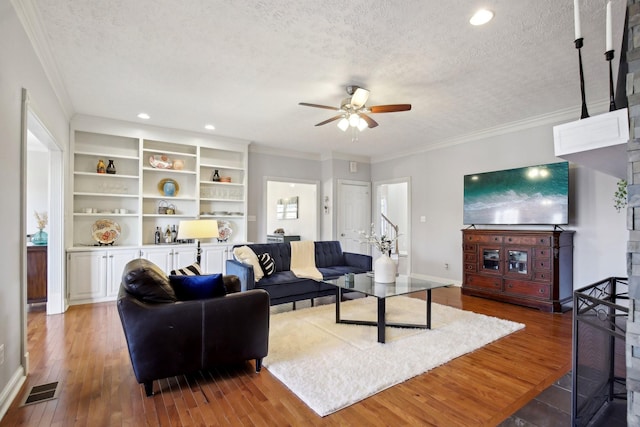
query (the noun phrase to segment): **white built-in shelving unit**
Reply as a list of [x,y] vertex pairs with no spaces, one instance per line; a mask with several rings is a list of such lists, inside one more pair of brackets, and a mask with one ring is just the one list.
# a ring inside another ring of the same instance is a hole
[[[247,188],[248,142],[206,135],[87,116],[76,116],[71,123],[70,177],[71,189],[68,204],[70,211],[67,215],[68,271],[70,303],[80,303],[113,299],[117,290],[118,271],[128,259],[142,256],[152,259],[168,271],[195,257],[195,247],[191,245],[154,245],[154,235],[157,227],[163,230],[184,220],[203,218],[215,219],[231,227],[232,233],[228,242],[203,241],[203,268],[212,272],[224,272],[224,260],[229,256],[232,245],[247,241]],[[95,222],[102,219],[114,221],[120,226],[121,234],[113,246],[96,246],[91,230]],[[164,169],[151,166],[150,157],[165,156],[173,161],[181,159],[182,169]],[[98,174],[95,167],[101,158],[106,165],[112,159],[116,168],[116,174]],[[175,180],[179,189],[172,198],[164,194],[160,183],[168,179]],[[174,207],[174,215],[160,214],[158,207],[167,205]],[[216,169],[220,177],[228,177],[230,182],[215,182],[211,179]],[[88,283],[82,283],[88,277],[94,278]]]

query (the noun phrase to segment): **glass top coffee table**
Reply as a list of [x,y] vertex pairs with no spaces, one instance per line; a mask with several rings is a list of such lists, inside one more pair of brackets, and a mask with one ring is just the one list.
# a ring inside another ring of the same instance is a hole
[[[431,329],[431,293],[432,289],[448,286],[450,284],[419,279],[401,275],[397,277],[395,283],[377,283],[372,276],[367,273],[350,275],[353,280],[349,280],[347,275],[331,280],[323,280],[323,282],[336,286],[336,323],[377,326],[378,332],[378,342],[385,343],[385,327],[418,328]],[[426,291],[426,324],[387,323],[385,319],[386,305],[386,298],[414,293]],[[342,294],[346,291],[354,291],[377,298],[377,321],[354,320],[342,319],[340,309]]]

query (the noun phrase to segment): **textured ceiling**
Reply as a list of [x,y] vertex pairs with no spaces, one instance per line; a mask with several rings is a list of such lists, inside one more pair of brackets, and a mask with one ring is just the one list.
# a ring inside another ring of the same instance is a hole
[[[568,109],[580,110],[577,51],[574,46],[573,4],[572,0],[461,0],[457,1],[315,0],[222,1],[218,0],[15,0],[35,13],[31,20],[44,32],[39,48],[51,54],[60,77],[74,112],[133,121],[141,110],[151,114],[148,124],[202,132],[205,122],[216,125],[215,134],[239,138],[283,149],[325,154],[333,152],[371,156],[377,158],[443,144],[466,135]],[[358,142],[351,142],[351,134],[338,131],[335,122],[318,128],[313,125],[334,115],[332,111],[299,106],[301,101],[338,107],[348,85],[359,85],[372,91],[367,105],[412,103],[412,111],[372,115],[381,126],[361,132]],[[604,58],[605,0],[581,0],[581,10],[587,103],[600,102],[608,98],[608,68]],[[613,0],[615,57],[619,58],[626,0]],[[481,6],[495,11],[495,19],[483,27],[472,27],[467,20]]]

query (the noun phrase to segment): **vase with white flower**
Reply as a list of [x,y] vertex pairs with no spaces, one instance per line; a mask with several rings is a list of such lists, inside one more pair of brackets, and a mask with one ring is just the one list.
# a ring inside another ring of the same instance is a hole
[[38,213],[37,211],[34,211],[34,215],[36,219],[39,231],[32,235],[31,242],[35,245],[41,245],[39,246],[47,245],[48,241],[48,236],[44,229],[48,222],[48,216],[47,212]]
[[363,242],[375,247],[376,247],[381,254],[374,263],[374,278],[375,282],[384,283],[395,283],[396,279],[396,273],[397,267],[395,262],[390,257],[391,252],[394,242],[397,240],[398,236],[391,238],[385,235],[378,236],[375,230],[375,226],[372,222],[370,233],[368,234],[363,231],[359,232],[364,238]]

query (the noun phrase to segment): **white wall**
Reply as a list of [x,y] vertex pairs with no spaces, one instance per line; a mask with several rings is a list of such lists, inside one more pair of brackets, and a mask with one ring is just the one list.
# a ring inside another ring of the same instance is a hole
[[[463,175],[473,173],[512,168],[529,165],[562,161],[553,154],[552,125],[546,125],[489,138],[373,164],[371,177],[375,182],[410,175],[412,180],[412,213],[411,217],[412,241],[411,253],[412,273],[444,278],[458,282],[462,281],[462,256],[461,231],[463,227]],[[570,209],[572,213],[568,229],[576,231],[574,242],[574,288],[582,287],[609,276],[626,277],[626,250],[627,234],[625,213],[616,213],[612,199],[616,186],[617,179],[576,165],[570,165]],[[426,216],[426,223],[419,222],[420,216]],[[449,271],[444,268],[445,262],[449,264]],[[552,227],[536,227],[548,230]]]
[[22,88],[29,89],[33,108],[55,138],[68,148],[68,130],[69,122],[58,102],[12,5],[8,0],[0,0],[0,59],[0,112],[0,143],[2,147],[2,166],[0,170],[0,182],[6,183],[3,187],[3,207],[0,211],[0,222],[3,226],[2,249],[0,256],[0,270],[3,274],[0,290],[0,345],[4,345],[4,362],[0,367],[0,415],[12,391],[23,373],[21,358],[23,307],[21,307],[22,295],[21,281],[25,272],[20,269],[22,259],[27,252],[24,246],[22,201],[21,194],[21,112]]

